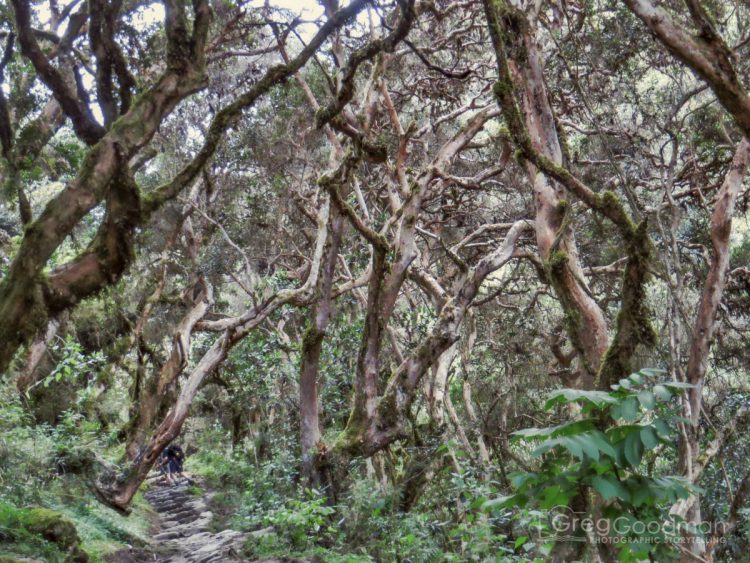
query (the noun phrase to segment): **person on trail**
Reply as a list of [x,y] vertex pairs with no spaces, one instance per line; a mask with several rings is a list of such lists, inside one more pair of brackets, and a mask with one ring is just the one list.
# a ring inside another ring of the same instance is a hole
[[167,482],[173,485],[178,484],[178,478],[183,479],[183,464],[185,455],[181,447],[177,444],[170,444],[164,451],[159,465],[159,469],[166,478]]

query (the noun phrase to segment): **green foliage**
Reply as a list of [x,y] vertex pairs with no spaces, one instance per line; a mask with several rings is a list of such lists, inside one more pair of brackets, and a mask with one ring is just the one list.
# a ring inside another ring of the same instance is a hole
[[7,551],[15,554],[41,558],[46,561],[63,561],[65,549],[61,550],[54,542],[46,540],[36,527],[28,525],[28,520],[20,517],[24,514],[22,507],[33,505],[45,507],[57,514],[75,528],[65,527],[68,532],[75,531],[80,539],[81,548],[95,561],[102,561],[104,556],[119,549],[125,544],[140,545],[145,543],[149,526],[149,508],[140,494],[136,497],[132,514],[125,517],[100,504],[86,488],[83,482],[71,473],[90,461],[92,451],[115,456],[118,452],[109,452],[108,445],[109,437],[103,432],[98,422],[90,420],[77,411],[65,411],[57,425],[35,424],[24,407],[14,387],[6,384],[0,387],[0,537],[0,544],[8,544]]
[[39,382],[43,387],[47,387],[53,382],[59,382],[62,380],[68,380],[83,374],[98,370],[106,364],[106,359],[103,352],[99,350],[91,354],[85,354],[81,345],[73,335],[67,335],[62,343],[58,343],[54,348],[56,353],[60,355],[61,358],[51,373]]
[[732,245],[730,251],[730,269],[745,266],[750,263],[750,233],[746,230],[743,232],[738,233],[737,242]]
[[[518,539],[509,528],[511,520],[508,514],[488,515],[481,511],[481,505],[497,491],[496,483],[484,482],[472,466],[471,461],[451,444],[441,447],[438,456],[454,450],[460,462],[459,471],[447,465],[440,470],[414,508],[408,512],[399,511],[399,488],[365,476],[361,461],[350,467],[351,484],[335,504],[330,504],[322,494],[299,486],[297,470],[297,458],[290,452],[291,440],[272,439],[265,457],[259,461],[253,441],[248,440],[231,451],[228,433],[215,427],[202,430],[197,453],[188,459],[188,470],[206,479],[211,487],[218,491],[211,499],[213,512],[225,518],[213,524],[218,529],[226,526],[254,532],[245,545],[248,558],[280,557],[319,558],[326,561],[482,561],[504,554],[505,560],[530,560],[542,552],[531,542],[520,548],[523,556],[516,556],[513,545]],[[523,510],[526,520],[540,519]],[[401,474],[405,467],[395,469]]]
[[[59,520],[64,523],[61,529],[62,535],[58,534],[54,536],[50,534],[44,535],[40,533],[43,522],[34,518],[35,514],[34,510],[17,508],[11,504],[0,501],[0,555],[33,556],[42,556],[48,561],[63,561],[68,548],[79,543],[74,527],[67,521]],[[60,541],[55,541],[55,537],[59,537]],[[51,532],[55,528],[53,524]],[[67,530],[68,536],[64,535]]]
[[315,543],[324,542],[336,534],[336,529],[329,518],[336,510],[332,507],[327,505],[325,497],[314,491],[307,491],[307,498],[299,499],[291,498],[289,502],[265,514],[261,522],[263,526],[273,527],[273,533],[259,535],[249,546],[251,550],[266,554],[273,553],[285,554],[297,552],[305,552]]
[[[557,408],[576,408],[581,415],[576,420],[552,427],[525,429],[514,433],[515,438],[535,447],[531,456],[540,459],[538,471],[512,474],[514,494],[485,502],[484,509],[490,511],[516,506],[537,505],[545,511],[570,506],[576,498],[588,498],[585,490],[594,491],[603,502],[602,515],[611,522],[620,519],[653,525],[639,533],[633,532],[633,526],[627,528],[628,543],[617,543],[622,561],[636,561],[650,554],[666,558],[675,554],[665,541],[669,539],[664,527],[658,524],[665,520],[667,506],[698,491],[682,478],[673,476],[654,476],[642,467],[645,454],[672,446],[676,419],[672,401],[689,384],[673,381],[657,383],[660,370],[644,369],[622,380],[609,392],[566,389],[553,392],[545,406],[548,411]],[[608,531],[613,538],[617,529]]]

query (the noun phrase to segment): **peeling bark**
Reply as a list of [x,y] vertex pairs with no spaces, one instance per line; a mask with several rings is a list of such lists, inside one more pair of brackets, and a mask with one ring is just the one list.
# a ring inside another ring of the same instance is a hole
[[688,391],[690,410],[689,415],[694,428],[698,425],[704,380],[708,364],[710,348],[716,324],[716,317],[726,284],[729,261],[729,246],[736,201],[742,187],[744,177],[750,164],[750,141],[744,137],[737,148],[716,200],[710,223],[712,250],[711,260],[695,322],[686,373],[687,381],[696,387]]
[[156,373],[143,384],[129,422],[127,433],[126,456],[130,461],[137,458],[149,433],[153,430],[155,418],[168,407],[168,391],[175,383],[178,377],[188,365],[191,347],[191,336],[196,324],[205,317],[214,303],[212,286],[203,278],[199,278],[194,287],[190,288],[185,294],[194,294],[197,288],[198,294],[193,303],[175,329],[172,340],[172,350],[167,360]]
[[[328,233],[330,203],[328,198],[324,198],[317,219],[317,233],[311,261],[311,267],[306,282],[298,288],[282,290],[238,317],[223,320],[213,325],[203,322],[203,328],[210,326],[221,333],[201,358],[183,383],[176,401],[147,440],[135,459],[120,474],[110,471],[101,473],[95,479],[94,490],[100,501],[121,512],[127,513],[134,495],[145,480],[154,463],[164,449],[179,433],[188,415],[195,396],[207,378],[217,370],[226,359],[231,349],[279,308],[288,304],[303,306],[309,305],[314,299],[315,291],[321,271]],[[199,323],[195,322],[194,328],[198,328]]]
[[[729,246],[735,205],[750,161],[750,142],[744,137],[737,148],[716,200],[710,223],[712,248],[712,255],[695,321],[686,372],[686,379],[693,387],[687,390],[686,415],[692,423],[680,437],[678,451],[680,469],[690,481],[695,482],[709,459],[716,455],[716,438],[701,454],[699,425],[703,398],[703,389],[717,317],[717,313],[726,284],[729,261]],[[672,507],[691,523],[698,524],[702,521],[700,499],[692,494],[679,508]],[[707,549],[703,541],[691,541],[684,561],[693,561],[693,555],[702,556]],[[731,422],[736,424],[739,414]],[[717,546],[715,542],[709,546],[713,549]],[[726,432],[717,437],[723,439]],[[745,414],[747,409],[740,409]]]
[[[507,263],[513,256],[516,244],[522,233],[534,226],[530,221],[517,221],[509,231],[502,245],[464,273],[454,292],[446,301],[429,335],[416,350],[409,355],[390,376],[382,395],[378,396],[372,392],[364,396],[365,400],[355,404],[346,427],[329,450],[321,452],[317,462],[338,480],[341,472],[346,472],[348,460],[355,456],[370,456],[397,440],[404,438],[408,413],[415,398],[415,392],[424,376],[446,350],[458,340],[460,328],[466,313],[487,276]],[[367,340],[363,340],[363,354],[367,349]]]
[[693,7],[691,15],[700,28],[700,35],[694,35],[681,28],[663,8],[654,5],[648,0],[623,0],[624,4],[651,30],[658,39],[675,57],[694,71],[708,83],[720,102],[733,118],[746,137],[750,137],[750,98],[741,82],[732,62],[734,55],[718,34],[698,2],[689,2]]
[[580,265],[574,237],[566,222],[569,212],[567,184],[549,174],[549,169],[562,169],[563,155],[553,114],[548,98],[535,36],[526,18],[504,2],[497,3],[485,2],[485,9],[498,61],[500,80],[495,90],[513,137],[526,156],[529,177],[534,187],[537,242],[539,252],[563,309],[572,344],[580,355],[584,387],[592,387],[607,347],[607,324],[602,311],[591,296]]
[[316,291],[319,297],[311,311],[309,325],[302,342],[300,376],[300,441],[302,452],[302,470],[309,486],[316,487],[320,485],[320,477],[314,462],[316,449],[319,445],[321,434],[319,415],[318,390],[321,349],[331,315],[333,280],[343,230],[344,218],[334,208],[331,212],[329,228],[330,237],[326,248],[323,267]]

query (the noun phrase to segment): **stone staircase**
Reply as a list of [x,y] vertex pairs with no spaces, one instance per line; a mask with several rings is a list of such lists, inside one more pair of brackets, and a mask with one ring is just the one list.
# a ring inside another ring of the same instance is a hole
[[159,548],[160,555],[148,560],[160,563],[212,563],[246,561],[240,556],[242,543],[246,535],[233,529],[214,533],[209,530],[213,516],[206,502],[206,495],[194,495],[189,493],[189,485],[186,483],[172,486],[156,486],[145,493],[145,497],[159,515],[160,529],[152,538]]

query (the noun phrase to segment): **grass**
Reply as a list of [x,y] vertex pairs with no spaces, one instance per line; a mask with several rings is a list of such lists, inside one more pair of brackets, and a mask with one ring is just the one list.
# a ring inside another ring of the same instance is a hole
[[124,516],[92,499],[72,507],[63,505],[54,507],[69,518],[75,525],[81,538],[82,548],[89,554],[92,562],[104,561],[104,557],[128,546],[141,547],[149,542],[151,524],[153,520],[153,511],[140,492],[134,499],[132,510],[130,516]]

